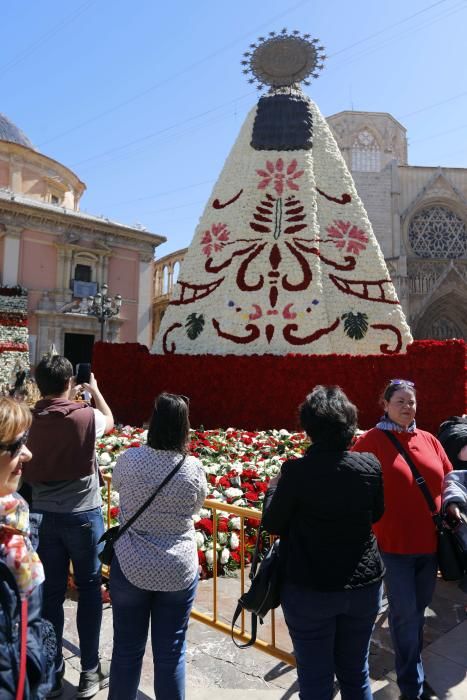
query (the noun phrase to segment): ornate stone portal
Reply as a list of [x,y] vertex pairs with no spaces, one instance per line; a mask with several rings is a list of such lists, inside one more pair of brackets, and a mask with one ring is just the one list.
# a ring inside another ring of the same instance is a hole
[[380,249],[349,172],[329,128],[315,104],[300,89],[298,81],[317,76],[325,56],[318,41],[297,33],[277,35],[252,45],[243,62],[252,82],[270,85],[269,91],[249,114],[215,186],[183,262],[178,281],[152,350],[157,353],[198,354],[235,354],[338,353],[361,354],[403,352],[412,338]]

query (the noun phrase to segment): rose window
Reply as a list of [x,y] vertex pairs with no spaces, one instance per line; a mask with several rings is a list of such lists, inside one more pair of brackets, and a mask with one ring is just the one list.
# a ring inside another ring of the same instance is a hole
[[409,226],[409,241],[414,253],[420,257],[429,258],[459,258],[467,255],[467,233],[465,223],[453,212],[443,206],[433,206],[423,210],[412,219]]

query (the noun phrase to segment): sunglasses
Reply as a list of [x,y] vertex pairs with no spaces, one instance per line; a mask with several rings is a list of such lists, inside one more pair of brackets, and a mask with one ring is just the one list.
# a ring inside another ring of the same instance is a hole
[[389,382],[390,385],[406,385],[411,387],[415,387],[415,383],[409,380],[398,378],[394,378],[396,379],[391,379]]
[[9,453],[12,459],[19,455],[23,447],[27,441],[29,431],[25,431],[19,439],[13,443],[5,444],[0,444],[0,450],[4,453]]

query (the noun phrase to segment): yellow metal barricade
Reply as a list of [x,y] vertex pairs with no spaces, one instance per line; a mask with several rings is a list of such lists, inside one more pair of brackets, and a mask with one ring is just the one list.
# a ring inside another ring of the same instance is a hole
[[[217,543],[218,539],[217,524],[219,512],[229,515],[234,515],[240,517],[240,561],[239,598],[245,591],[246,564],[245,559],[245,519],[258,521],[258,527],[261,517],[261,511],[250,508],[240,507],[211,499],[206,499],[203,507],[212,511],[213,531],[213,551],[212,606],[212,612],[207,613],[194,609],[190,612],[192,618],[224,633],[231,635],[231,626],[219,619],[218,581],[217,570]],[[295,657],[291,653],[279,647],[276,642],[276,613],[274,609],[270,613],[269,640],[257,639],[254,646],[260,650],[292,666],[296,666]],[[246,642],[251,638],[246,628],[245,612],[241,611],[240,626],[234,628],[234,636],[242,642]],[[111,522],[111,476],[105,475],[107,490],[107,528]],[[108,568],[103,566],[103,574],[108,575]],[[230,619],[233,615],[234,610],[230,610]]]

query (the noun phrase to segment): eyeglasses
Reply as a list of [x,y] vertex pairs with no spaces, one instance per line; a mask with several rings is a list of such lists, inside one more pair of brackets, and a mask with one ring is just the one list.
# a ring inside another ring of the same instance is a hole
[[12,459],[13,459],[19,455],[23,447],[27,441],[29,431],[25,431],[19,439],[13,443],[5,444],[0,444],[0,450],[4,453],[9,453]]
[[391,379],[388,384],[395,385],[406,385],[411,387],[415,387],[415,383],[409,380],[398,378],[394,378],[396,379]]

